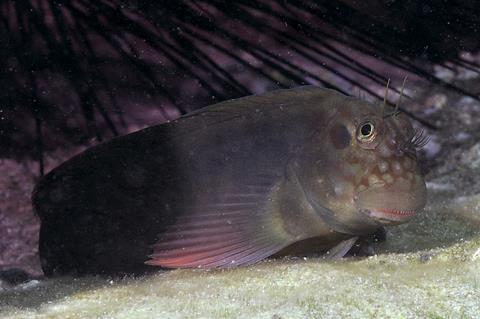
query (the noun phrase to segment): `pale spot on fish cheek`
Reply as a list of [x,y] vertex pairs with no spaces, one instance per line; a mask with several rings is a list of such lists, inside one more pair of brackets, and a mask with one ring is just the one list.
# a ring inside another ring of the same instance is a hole
[[401,164],[397,161],[393,161],[392,165],[393,171],[395,175],[401,175],[402,173],[402,169]]
[[391,156],[392,154],[392,153],[388,146],[384,144],[383,144],[379,146],[378,151],[379,155],[382,157],[387,158]]
[[389,167],[387,162],[385,161],[380,161],[378,164],[378,168],[381,173],[386,173],[388,171]]
[[371,187],[371,185],[376,183],[377,181],[378,183],[378,179],[375,175],[372,175],[368,176],[368,183]]
[[323,178],[319,178],[315,180],[315,182],[318,186],[319,187],[323,188],[325,186],[325,182]]
[[395,139],[390,139],[388,143],[389,145],[392,149],[396,149],[397,147],[396,148],[397,143]]
[[368,182],[370,186],[374,186],[375,185],[380,186],[384,184],[384,182],[380,180],[377,176],[373,174],[368,177]]
[[382,178],[386,183],[391,184],[392,184],[394,180],[392,176],[389,174],[384,174],[382,177]]
[[345,190],[344,184],[342,183],[336,183],[335,182],[334,191],[337,197],[338,196],[342,196],[344,194]]
[[359,185],[358,185],[356,190],[358,191],[356,192],[361,192],[366,190],[367,188],[365,185],[361,184]]

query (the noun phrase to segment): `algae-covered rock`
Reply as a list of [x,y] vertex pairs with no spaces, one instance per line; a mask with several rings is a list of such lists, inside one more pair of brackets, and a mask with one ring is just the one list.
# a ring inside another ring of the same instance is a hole
[[351,257],[336,262],[321,258],[297,258],[269,260],[253,266],[220,271],[188,270],[162,271],[155,274],[138,278],[109,279],[99,277],[51,279],[27,283],[0,291],[0,317],[7,318],[337,318],[343,314],[351,318],[476,318],[480,312],[480,237],[479,233],[480,195],[457,198],[434,183],[430,183],[429,202],[424,214],[418,216],[408,224],[388,229],[387,241],[376,246],[377,255],[367,258]]

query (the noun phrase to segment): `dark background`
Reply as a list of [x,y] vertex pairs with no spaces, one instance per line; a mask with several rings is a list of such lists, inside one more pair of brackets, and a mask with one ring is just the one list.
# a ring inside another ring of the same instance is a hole
[[75,0],[71,1],[0,1],[0,126],[0,157],[34,157],[40,164],[39,171],[44,172],[43,152],[64,146],[85,144],[93,139],[100,141],[138,128],[167,120],[194,109],[223,100],[277,88],[285,88],[308,84],[335,88],[348,94],[360,91],[368,97],[382,98],[381,89],[389,77],[400,78],[408,74],[478,99],[478,91],[468,90],[440,78],[432,73],[433,64],[451,68],[459,66],[477,71],[477,63],[461,57],[461,52],[475,52],[479,49],[478,32],[479,5],[477,1],[330,1],[196,1],[104,1]]

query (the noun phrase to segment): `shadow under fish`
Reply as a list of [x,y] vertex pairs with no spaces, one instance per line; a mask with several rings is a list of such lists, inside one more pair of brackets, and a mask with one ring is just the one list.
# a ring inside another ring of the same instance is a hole
[[416,160],[416,150],[425,142],[420,133],[414,131],[407,117],[396,112],[386,113],[383,106],[373,104],[326,89],[314,87],[303,87],[295,89],[273,91],[266,94],[235,99],[207,107],[170,122],[116,138],[85,151],[54,169],[39,182],[33,194],[33,205],[41,220],[40,241],[40,259],[45,274],[132,273],[159,266],[164,268],[213,267],[228,267],[252,264],[275,254],[299,251],[300,244],[312,240],[318,250],[329,250],[335,257],[341,257],[354,245],[358,237],[374,233],[381,227],[405,222],[423,208],[426,198],[426,188]]

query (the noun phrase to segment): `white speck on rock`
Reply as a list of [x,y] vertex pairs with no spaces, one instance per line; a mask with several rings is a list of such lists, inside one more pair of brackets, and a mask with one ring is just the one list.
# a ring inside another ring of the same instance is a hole
[[454,185],[450,184],[439,183],[433,182],[426,182],[427,189],[431,190],[444,191],[455,190],[455,189]]
[[480,248],[473,254],[472,259],[472,261],[474,261],[480,258]]
[[28,290],[39,286],[42,283],[38,280],[31,280],[21,285],[20,286],[21,289],[24,290]]

